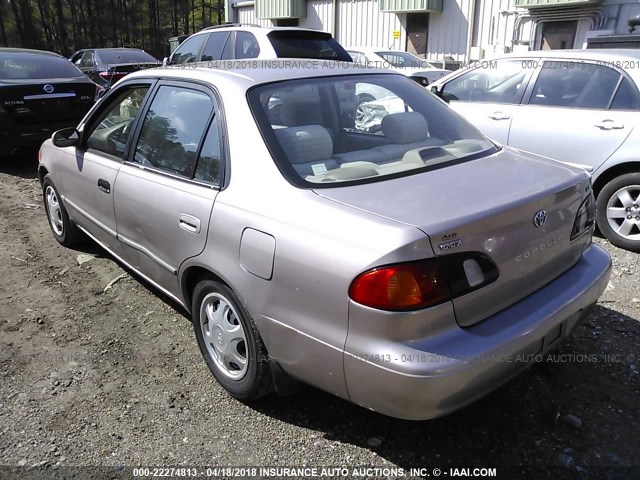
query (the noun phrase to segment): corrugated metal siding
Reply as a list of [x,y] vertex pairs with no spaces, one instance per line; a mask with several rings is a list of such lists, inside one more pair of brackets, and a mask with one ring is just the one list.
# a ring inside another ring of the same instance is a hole
[[[482,0],[477,7],[475,14],[478,18],[476,36],[477,40],[476,45],[482,47],[485,51],[485,56],[489,57],[495,54],[499,54],[504,53],[506,47],[512,47],[512,43],[516,19],[518,14],[525,14],[527,10],[516,10],[513,6],[513,0]],[[523,39],[528,38],[528,27],[523,24]]]
[[254,6],[246,6],[244,7],[234,8],[234,22],[236,23],[257,24],[263,26],[273,26],[273,21],[266,19],[257,19]]
[[427,59],[442,59],[443,56],[452,56],[454,60],[461,61],[465,60],[467,45],[468,24],[467,19],[470,13],[472,3],[476,0],[444,0],[443,11],[440,13],[430,13],[427,47]]
[[[628,33],[627,22],[629,18],[640,15],[640,4],[636,1],[623,2],[614,0],[609,2],[605,1],[604,5],[607,9],[608,16],[614,20],[605,27],[613,29],[619,34],[624,34]],[[615,17],[618,12],[618,8],[620,8],[617,18]],[[620,7],[617,6],[621,3]]]
[[300,26],[302,27],[323,30],[334,34],[332,25],[333,15],[332,0],[310,0],[307,4],[307,14],[306,18],[300,20]]
[[[398,48],[404,50],[406,43],[406,32],[402,20],[405,15],[386,12],[380,12],[378,0],[340,0],[338,4],[338,30],[334,35],[343,46],[377,46],[387,48]],[[394,39],[393,31],[400,31],[400,39]]]
[[255,4],[256,18],[261,19],[294,18],[306,17],[306,4],[305,0],[256,0]]
[[514,5],[517,7],[522,7],[526,8],[531,7],[539,7],[562,6],[570,6],[582,4],[590,4],[601,3],[602,0],[515,0]]
[[390,12],[417,12],[438,11],[442,11],[443,7],[443,0],[379,0],[380,10]]

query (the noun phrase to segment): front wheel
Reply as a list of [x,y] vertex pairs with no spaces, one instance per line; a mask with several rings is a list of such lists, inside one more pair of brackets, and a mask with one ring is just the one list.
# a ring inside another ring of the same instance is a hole
[[78,243],[82,240],[82,233],[70,219],[58,192],[49,175],[45,175],[42,185],[43,193],[43,198],[48,221],[54,236],[59,243],[66,247],[70,247]]
[[597,202],[597,223],[601,232],[612,244],[621,248],[640,253],[640,171],[619,176],[605,185],[598,195]]
[[196,336],[201,352],[210,370],[218,382],[234,397],[243,400],[254,400],[271,392],[273,385],[267,350],[253,321],[232,290],[226,286],[211,279],[204,279],[199,282],[194,291],[192,306],[193,323]]

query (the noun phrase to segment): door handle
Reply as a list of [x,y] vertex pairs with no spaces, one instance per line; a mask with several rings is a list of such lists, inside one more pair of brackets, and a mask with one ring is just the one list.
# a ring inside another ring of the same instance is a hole
[[107,181],[103,179],[98,179],[97,185],[98,183],[98,188],[103,192],[109,194],[110,192],[110,183]]
[[191,233],[199,234],[201,230],[201,223],[199,219],[191,215],[186,214],[182,213],[179,218],[179,227]]
[[615,120],[609,119],[605,119],[598,123],[594,124],[594,126],[601,129],[601,130],[605,130],[624,129],[624,124],[613,121]]
[[498,111],[488,116],[488,117],[494,120],[505,120],[510,119],[510,115],[508,115],[502,112]]

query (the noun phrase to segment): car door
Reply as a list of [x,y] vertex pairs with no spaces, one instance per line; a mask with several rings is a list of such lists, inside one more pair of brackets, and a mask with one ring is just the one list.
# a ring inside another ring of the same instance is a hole
[[631,133],[637,113],[637,89],[631,80],[622,71],[596,63],[562,59],[544,61],[530,91],[527,100],[513,120],[508,142],[510,146],[564,161],[579,163],[597,167],[610,157]]
[[123,163],[126,150],[131,138],[131,131],[137,119],[139,110],[145,99],[151,85],[150,81],[124,85],[113,91],[87,121],[79,127],[82,132],[80,148],[68,149],[69,157],[66,162],[61,162],[62,170],[59,181],[62,185],[63,199],[73,219],[99,242],[116,254],[120,253],[119,244],[116,237],[117,233],[113,197],[113,191],[118,173]]
[[497,142],[503,144],[507,144],[513,116],[517,110],[532,73],[531,66],[537,59],[501,59],[496,61],[478,62],[475,67],[454,78],[442,87],[442,98],[449,102],[452,109],[459,113],[488,136]]
[[118,237],[122,244],[124,260],[174,297],[180,296],[176,272],[185,260],[202,252],[205,246],[210,216],[222,176],[222,155],[218,108],[212,92],[205,88],[194,84],[178,82],[161,82],[154,93],[147,110],[139,123],[137,137],[131,148],[131,154],[119,172],[115,188],[115,211]]

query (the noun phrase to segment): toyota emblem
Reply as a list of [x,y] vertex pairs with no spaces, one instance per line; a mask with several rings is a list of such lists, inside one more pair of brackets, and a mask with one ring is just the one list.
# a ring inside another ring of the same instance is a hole
[[545,223],[546,221],[547,215],[546,211],[542,210],[540,210],[534,215],[533,220],[534,226],[538,228],[542,227]]
[[43,90],[47,93],[53,93],[54,89],[54,87],[52,85],[48,84],[46,85],[44,85]]

